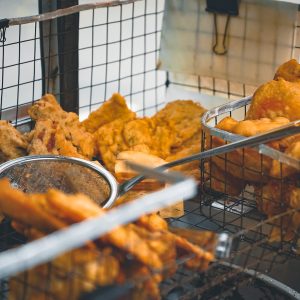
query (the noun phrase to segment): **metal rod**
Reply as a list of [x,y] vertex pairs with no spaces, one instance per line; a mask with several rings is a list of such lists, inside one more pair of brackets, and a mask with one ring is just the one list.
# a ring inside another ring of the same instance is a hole
[[24,17],[17,18],[13,18],[9,19],[9,26],[11,26],[25,24],[29,23],[45,21],[55,19],[58,17],[66,16],[72,14],[87,10],[98,8],[108,7],[112,6],[116,6],[125,4],[129,4],[138,1],[142,1],[140,0],[114,0],[112,1],[104,1],[86,4],[78,5],[62,9],[59,9],[55,11],[42,14]]

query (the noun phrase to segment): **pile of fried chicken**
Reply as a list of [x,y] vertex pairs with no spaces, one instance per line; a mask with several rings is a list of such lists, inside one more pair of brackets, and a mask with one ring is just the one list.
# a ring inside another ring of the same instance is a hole
[[[140,118],[127,107],[125,99],[116,93],[97,110],[91,113],[87,119],[81,123],[77,114],[64,111],[58,103],[53,95],[46,94],[29,109],[29,115],[35,122],[33,130],[28,133],[23,134],[6,121],[0,121],[0,162],[26,155],[51,154],[75,157],[91,160],[99,160],[114,174],[116,162],[131,152],[160,158],[162,162],[169,161],[200,151],[201,129],[200,118],[205,111],[197,102],[181,100],[173,101],[153,116]],[[189,256],[185,266],[197,270],[205,270],[213,258],[213,246],[216,236],[212,233],[197,233],[202,245],[195,245],[184,238],[168,230],[167,223],[156,213],[140,217],[136,222],[118,228],[95,241],[88,242],[86,246],[62,255],[46,265],[42,265],[10,279],[10,299],[19,299],[26,295],[27,299],[65,299],[78,299],[80,295],[100,285],[119,284],[129,281],[134,282],[136,286],[129,299],[160,299],[159,285],[162,280],[176,272],[177,260]],[[0,213],[11,219],[13,228],[26,237],[30,241],[88,218],[99,216],[106,212],[83,194],[68,195],[53,189],[44,194],[27,194],[12,188],[6,180],[1,180],[0,185]],[[185,172],[199,177],[198,163],[193,163],[181,168]],[[137,193],[129,193],[118,200],[119,204],[136,197]]]
[[[80,295],[93,289],[97,286],[126,283],[130,282],[137,285],[129,299],[160,299],[159,283],[176,272],[177,265],[176,260],[186,258],[185,267],[200,271],[206,269],[214,257],[211,250],[215,242],[215,235],[210,232],[196,232],[201,245],[195,245],[184,238],[169,231],[166,221],[154,213],[139,218],[136,222],[123,226],[118,227],[95,241],[90,241],[84,246],[55,258],[51,263],[44,264],[10,279],[10,299],[59,299],[78,299]],[[106,211],[83,194],[67,194],[51,188],[44,194],[27,194],[11,187],[7,179],[1,179],[0,184],[0,211],[12,220],[12,227],[18,232],[27,237],[29,241],[42,237],[56,230],[62,229],[72,224],[103,215]]]
[[[250,148],[243,148],[231,152],[227,154],[213,157],[210,164],[211,184],[213,189],[235,196],[239,195],[247,184],[254,186],[256,199],[258,208],[269,217],[282,213],[289,209],[300,210],[300,187],[298,187],[300,174],[298,170],[264,155],[260,155],[257,150]],[[273,79],[259,87],[253,95],[245,120],[238,121],[231,117],[226,117],[215,126],[219,129],[243,136],[252,136],[284,125],[292,121],[300,119],[300,64],[294,59],[285,63],[279,67]],[[267,145],[296,159],[300,160],[300,135],[292,135],[282,139],[268,143]],[[293,214],[292,220],[283,220],[288,225],[286,237],[288,239],[293,236],[292,230],[299,228],[300,222],[300,215],[299,211]],[[225,141],[218,137],[214,136],[207,140],[207,147],[212,148],[224,145]]]

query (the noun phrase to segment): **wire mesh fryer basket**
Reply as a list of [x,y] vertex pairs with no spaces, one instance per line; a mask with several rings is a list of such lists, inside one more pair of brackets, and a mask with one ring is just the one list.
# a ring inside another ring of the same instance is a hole
[[[242,231],[232,236],[233,244],[230,257],[217,260],[204,272],[192,270],[186,267],[186,262],[193,259],[193,256],[187,256],[176,261],[176,272],[172,271],[173,266],[164,265],[166,274],[163,281],[160,285],[159,293],[154,298],[150,298],[151,292],[153,293],[153,279],[157,273],[153,272],[141,272],[140,266],[131,257],[127,257],[125,264],[129,276],[125,281],[111,284],[110,278],[114,276],[114,269],[113,250],[103,249],[101,253],[89,249],[89,257],[83,250],[79,248],[59,256],[47,263],[25,271],[9,278],[1,281],[1,295],[5,300],[5,295],[12,299],[35,299],[31,297],[42,297],[46,299],[100,299],[132,299],[133,295],[139,299],[198,299],[213,299],[219,295],[231,295],[234,290],[245,285],[256,278],[261,278],[262,274],[267,272],[277,265],[284,264],[287,259],[292,259],[293,255],[280,251],[280,244],[269,244],[269,238],[270,232],[277,228],[274,221],[278,221],[285,216],[291,217],[296,211],[290,211],[266,221],[260,223],[253,227]],[[91,271],[92,267],[95,263],[103,264],[105,259],[112,273],[107,273],[105,277],[98,281]],[[286,289],[283,294],[293,300],[293,294],[298,292]],[[197,232],[193,231],[193,236]],[[294,259],[299,259],[296,255]]]
[[[203,203],[207,204],[215,209],[225,212],[230,212],[236,215],[239,219],[239,226],[241,229],[249,222],[256,222],[281,213],[292,208],[298,208],[298,203],[299,187],[298,189],[299,166],[300,160],[285,153],[283,149],[275,148],[268,145],[262,144],[254,149],[244,148],[239,151],[235,151],[227,155],[219,156],[202,163],[202,179]],[[203,131],[202,149],[214,147],[217,142],[225,143],[235,141],[241,139],[241,136],[216,128],[215,125],[221,120],[226,117],[232,117],[238,120],[243,120],[246,115],[247,108],[251,101],[251,96],[246,98],[231,102],[209,111],[202,117]],[[277,174],[272,173],[271,168],[276,168]],[[208,214],[212,219],[214,215],[208,210]],[[223,218],[223,224],[229,223]],[[296,219],[294,227],[298,227]],[[290,137],[284,138],[289,141]],[[283,223],[282,226],[288,226]]]

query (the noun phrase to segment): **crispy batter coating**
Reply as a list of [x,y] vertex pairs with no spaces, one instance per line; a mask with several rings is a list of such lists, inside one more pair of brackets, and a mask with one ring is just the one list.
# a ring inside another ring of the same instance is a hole
[[228,194],[234,196],[236,196],[240,195],[245,186],[245,182],[243,180],[236,178],[236,177],[229,174],[224,170],[220,168],[212,162],[211,162],[209,166],[209,176],[210,180],[209,187],[214,190],[223,193]]
[[300,84],[297,82],[290,82],[280,78],[277,80],[273,80],[266,83],[259,87],[254,94],[251,102],[250,107],[247,113],[247,119],[273,118],[281,116],[281,117],[285,117],[292,121],[300,119]]
[[[200,150],[201,132],[200,133],[201,125],[200,118],[205,110],[198,104],[190,100],[179,100],[169,103],[166,107],[150,118],[136,118],[135,114],[129,110],[124,99],[118,94],[114,94],[110,100],[106,102],[96,111],[92,113],[88,119],[82,123],[89,131],[94,133],[98,152],[106,167],[113,173],[118,154],[123,151],[137,151],[158,156],[163,159],[172,160],[179,158],[187,154],[193,154]],[[189,175],[194,175],[199,178],[199,170],[195,163],[184,167],[179,170],[191,170]]]
[[[57,102],[54,96],[50,94],[46,94],[29,109],[29,114],[32,119],[36,121],[36,126],[31,135],[32,140],[29,149],[30,154],[48,154],[48,153],[79,157],[85,158],[91,160],[95,153],[95,145],[93,135],[86,131],[86,129],[80,124],[78,116],[74,113],[70,112],[70,113],[64,111]],[[49,134],[49,138],[47,138],[47,133]],[[46,133],[46,139],[43,138]],[[53,140],[53,136],[55,136],[55,141]]]
[[[266,156],[261,156],[255,149],[249,148],[245,148],[243,149],[238,149],[226,154],[213,157],[212,160],[215,165],[224,172],[229,174],[234,177],[242,179],[248,182],[257,182],[266,181],[264,174],[269,174],[271,169],[273,160]],[[251,136],[271,130],[289,123],[289,119],[282,117],[277,117],[273,119],[265,118],[254,120],[246,120],[237,122],[230,117],[226,117],[221,122],[216,125],[216,127],[222,130],[226,129],[230,129],[230,132],[244,136]],[[212,148],[224,145],[225,141],[218,137],[213,136],[212,139]],[[279,150],[280,146],[280,142],[275,141],[267,144]]]
[[138,119],[129,121],[125,121],[122,119],[117,119],[99,128],[95,133],[95,137],[99,152],[106,167],[113,173],[117,157],[120,152],[131,150],[142,152],[158,156],[162,158],[170,153],[170,139],[171,133],[165,128],[156,127],[152,120],[148,118]]
[[28,142],[24,135],[23,135],[16,129],[7,121],[3,120],[0,120],[0,163],[4,162],[8,160],[16,158],[27,155],[27,150]]
[[153,118],[158,126],[163,126],[168,128],[175,136],[171,146],[174,148],[179,147],[185,142],[197,134],[201,135],[201,122],[200,118],[206,110],[199,104],[191,100],[177,100],[169,103],[161,110],[154,115]]
[[27,195],[20,191],[11,187],[7,179],[2,179],[0,182],[0,211],[5,215],[7,215],[21,223],[30,226],[34,227],[43,232],[49,232],[63,228],[67,226],[67,224],[56,217],[46,212],[40,204],[44,199],[44,195],[39,195],[35,196]]
[[[270,174],[274,177],[281,178],[288,177],[295,174],[296,172],[300,171],[286,164],[282,163],[282,164],[278,161],[277,160],[273,160],[272,165],[270,172]],[[300,137],[298,134],[297,136],[293,136],[294,139],[289,139],[291,142],[286,148],[283,152],[289,156],[294,158],[300,160]]]
[[[271,180],[265,185],[256,186],[255,189],[256,198],[258,209],[269,217],[275,216],[284,212],[289,211],[290,213],[271,223],[273,226],[270,235],[270,240],[275,241],[290,240],[294,238],[295,232],[299,229],[300,223],[300,189],[296,187],[296,178],[292,178],[288,183],[280,180]],[[291,209],[297,209],[294,213]]]
[[284,80],[292,82],[296,81],[300,81],[300,63],[299,65],[296,59],[292,59],[288,61],[279,66],[275,74],[274,79],[274,80],[278,80],[279,78],[283,78]]
[[88,132],[94,133],[96,131],[102,126],[111,122],[117,119],[121,119],[125,121],[132,120],[136,118],[136,114],[130,110],[127,106],[125,99],[119,94],[115,92],[109,100],[105,102],[95,111],[91,113],[87,119],[82,122],[82,124]]

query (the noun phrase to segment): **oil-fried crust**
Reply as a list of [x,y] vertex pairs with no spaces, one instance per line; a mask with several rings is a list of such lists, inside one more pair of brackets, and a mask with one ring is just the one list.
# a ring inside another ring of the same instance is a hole
[[273,80],[266,83],[259,87],[254,94],[247,114],[247,119],[274,118],[279,116],[288,118],[291,121],[300,119],[300,82],[290,82],[280,78],[277,80]]
[[275,80],[279,80],[277,79],[282,78],[286,80],[287,81],[293,82],[296,81],[300,81],[300,63],[299,65],[296,59],[292,59],[279,66],[275,74],[274,79]]
[[119,94],[115,92],[109,100],[105,102],[95,111],[90,114],[87,119],[82,122],[82,124],[88,132],[94,133],[96,131],[102,126],[111,122],[117,119],[121,119],[125,121],[128,120],[132,120],[136,118],[136,114],[130,110],[127,106],[125,99]]
[[86,131],[86,129],[80,124],[78,116],[74,113],[65,112],[56,101],[53,95],[46,94],[29,109],[29,114],[32,119],[36,121],[36,125],[33,131],[30,135],[31,139],[28,149],[29,154],[57,154],[76,157],[79,157],[91,160],[95,153],[95,145],[93,135]]
[[3,120],[0,120],[0,163],[23,156],[27,155],[27,150],[28,142],[25,136],[23,135],[16,129],[7,121]]

